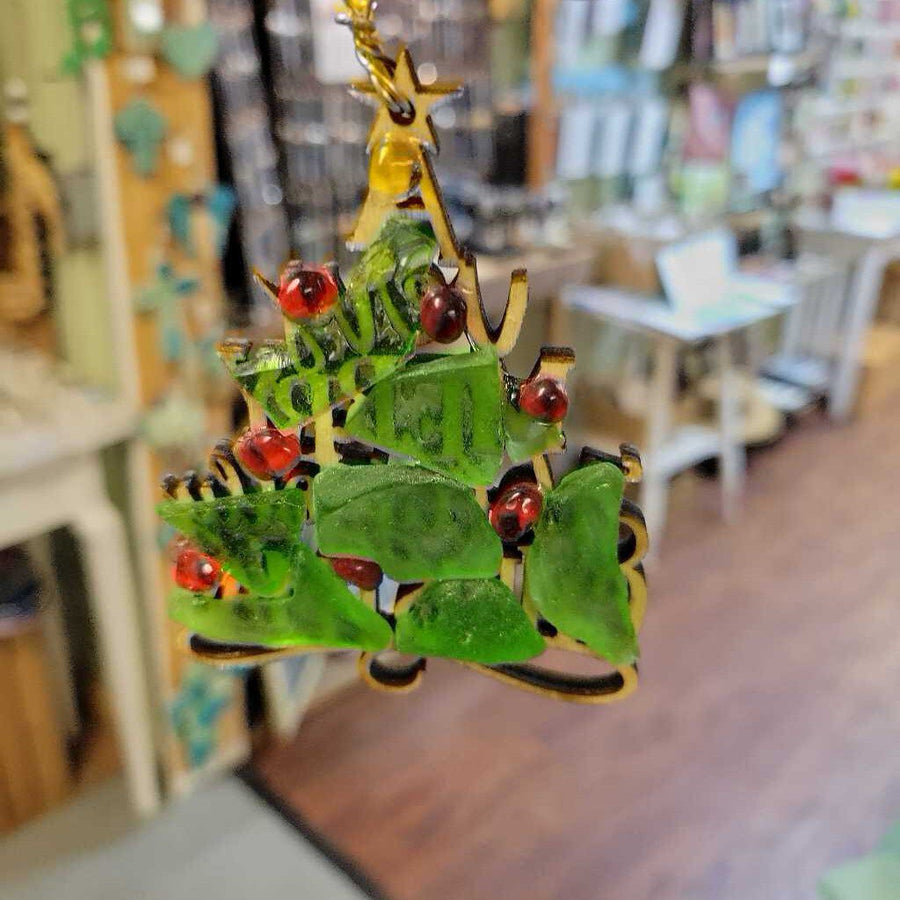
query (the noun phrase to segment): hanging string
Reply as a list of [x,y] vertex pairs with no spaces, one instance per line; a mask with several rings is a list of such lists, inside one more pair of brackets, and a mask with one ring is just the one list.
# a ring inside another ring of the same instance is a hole
[[411,100],[400,91],[394,81],[395,62],[384,53],[374,20],[376,7],[374,0],[342,0],[346,11],[337,14],[336,19],[338,23],[350,27],[353,37],[356,56],[360,63],[366,70],[375,91],[394,117],[402,121],[409,122],[415,118],[415,108]]

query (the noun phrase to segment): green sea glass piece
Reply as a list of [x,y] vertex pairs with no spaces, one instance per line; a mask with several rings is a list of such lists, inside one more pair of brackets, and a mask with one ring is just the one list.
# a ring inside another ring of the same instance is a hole
[[470,489],[447,477],[417,466],[386,464],[357,466],[337,465],[320,472],[313,482],[313,509],[319,550],[329,556],[352,556],[376,561],[388,576],[401,583],[444,578],[490,578],[498,572],[502,555],[502,545]]
[[300,543],[300,533],[305,520],[306,493],[298,489],[275,490],[194,502],[164,501],[157,506],[158,514],[168,523],[195,543],[201,550],[217,559],[228,573],[254,593],[262,595],[276,595],[284,591],[295,550]]
[[531,624],[511,590],[502,581],[493,579],[435,581],[426,585],[407,608],[396,615],[395,647],[399,652],[428,657],[443,657],[491,665],[523,661],[540,654],[544,648],[544,640]]
[[288,324],[286,341],[269,341],[252,347],[225,343],[219,351],[225,365],[242,389],[261,404],[275,425],[284,428],[302,424],[336,404],[348,400],[396,370],[412,352],[419,330],[419,300],[438,245],[429,224],[398,215],[386,220],[379,235],[353,269],[334,309],[321,316]]
[[305,544],[298,543],[295,550],[290,591],[281,596],[242,595],[239,599],[217,599],[207,594],[198,594],[175,588],[169,599],[169,616],[200,636],[214,641],[270,647],[312,646],[334,648],[356,648],[375,652],[391,644],[392,632],[386,620],[350,592],[343,580],[336,575],[329,564],[320,558]]
[[377,384],[363,397],[356,400],[349,410],[345,427],[347,433],[362,441],[411,456],[423,465],[449,475],[469,485],[489,485],[495,480],[502,463],[501,385],[499,359],[493,346],[452,355],[421,355]]
[[505,434],[505,449],[512,463],[519,463],[546,452],[562,449],[564,445],[564,436],[560,423],[546,423],[531,417],[514,407],[504,395],[503,404],[503,426]]
[[541,615],[566,635],[582,641],[594,651],[615,665],[627,665],[638,657],[638,645],[629,610],[627,582],[618,565],[617,550],[620,508],[625,478],[617,466],[599,461],[565,475],[556,488],[545,493],[542,513],[535,527],[535,539],[526,557],[525,590]]

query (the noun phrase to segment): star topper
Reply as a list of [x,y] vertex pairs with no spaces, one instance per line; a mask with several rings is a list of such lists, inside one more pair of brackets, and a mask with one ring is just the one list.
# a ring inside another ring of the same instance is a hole
[[[461,89],[460,83],[439,81],[424,86],[419,79],[409,51],[405,46],[401,46],[394,64],[393,82],[400,93],[409,99],[413,107],[412,118],[393,112],[387,104],[380,103],[369,134],[368,147],[370,151],[392,132],[401,129],[404,136],[417,141],[435,152],[439,150],[439,141],[430,116],[431,109],[459,93]],[[376,95],[376,89],[370,80],[362,80],[351,83],[351,92],[365,96]]]

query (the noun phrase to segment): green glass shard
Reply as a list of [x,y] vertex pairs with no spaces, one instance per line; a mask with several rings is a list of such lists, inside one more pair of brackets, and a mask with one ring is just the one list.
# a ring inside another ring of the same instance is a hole
[[201,550],[217,559],[226,571],[253,592],[262,595],[274,595],[283,592],[305,519],[306,492],[297,489],[284,489],[194,502],[164,501],[157,506],[158,513],[164,520],[199,546]]
[[234,599],[220,599],[179,589],[172,592],[169,601],[169,616],[203,638],[226,643],[249,644],[268,647],[312,646],[334,648],[356,648],[372,651],[382,650],[391,643],[392,631],[386,620],[350,592],[343,580],[336,575],[328,564],[303,543],[297,545],[292,565],[292,589],[284,596],[268,597],[249,595]]
[[423,465],[449,475],[469,485],[489,485],[495,480],[502,464],[501,387],[499,359],[493,346],[452,355],[421,355],[377,384],[363,397],[358,398],[349,410],[345,427],[346,432],[362,441],[411,456]]
[[506,452],[513,463],[519,463],[546,452],[564,448],[564,436],[560,423],[547,423],[534,419],[514,407],[504,395],[503,406],[503,422]]
[[436,581],[427,584],[409,605],[397,614],[395,646],[398,651],[414,655],[443,657],[491,665],[523,661],[540,654],[544,648],[544,640],[531,624],[511,590],[498,579]]
[[542,512],[535,528],[534,542],[527,555],[525,569],[525,589],[540,614],[566,635],[582,641],[594,651],[617,666],[632,663],[638,655],[637,642],[629,611],[627,582],[618,565],[617,550],[620,507],[624,484],[623,473],[612,464],[601,462],[575,470],[564,477],[556,488],[545,494]]
[[388,464],[358,466],[336,465],[323,470],[313,482],[313,506],[318,548],[326,555],[346,555],[376,561],[388,576],[401,582],[449,578],[489,578],[498,572],[502,554],[501,543],[470,489],[440,474],[415,466]]
[[430,225],[398,214],[386,220],[376,240],[367,249],[350,274],[339,300],[331,312],[309,320],[288,323],[286,341],[269,341],[256,345],[223,344],[219,353],[227,369],[242,389],[263,406],[274,424],[283,428],[302,424],[336,404],[348,400],[395,370],[412,353],[419,330],[419,300],[438,246]]
[[330,407],[351,397],[395,371],[414,347],[414,336],[397,355],[350,356],[335,373],[317,372],[308,370],[298,371],[284,342],[271,341],[250,347],[247,351],[238,350],[227,344],[220,346],[219,354],[230,374],[242,390],[261,404],[275,426],[284,429],[302,425]]

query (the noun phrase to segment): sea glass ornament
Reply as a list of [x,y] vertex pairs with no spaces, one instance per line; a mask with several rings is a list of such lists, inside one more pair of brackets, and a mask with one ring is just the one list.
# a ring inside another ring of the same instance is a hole
[[387,576],[399,582],[412,582],[435,578],[489,578],[498,572],[502,551],[500,542],[470,490],[458,482],[423,467],[391,463],[386,465],[332,467],[321,472],[313,482],[313,510],[316,536],[320,550],[328,556],[343,555],[365,558],[377,562]]
[[628,606],[628,586],[618,561],[619,513],[624,485],[624,474],[611,463],[600,462],[569,472],[555,488],[545,493],[541,515],[535,527],[534,543],[528,552],[525,569],[525,591],[539,613],[556,628],[584,643],[602,657],[617,665],[633,663],[638,654],[635,634]]
[[449,356],[419,355],[407,365],[381,381],[350,407],[345,424],[345,432],[361,441],[407,455],[436,470],[471,485],[488,485],[494,481],[501,467],[503,452],[503,429],[501,405],[501,382],[499,362],[494,348],[487,347]]
[[392,631],[386,620],[350,592],[347,586],[326,561],[317,556],[307,545],[300,542],[295,545],[290,586],[284,593],[276,595],[242,594],[235,598],[216,598],[208,594],[176,589],[169,598],[169,614],[176,621],[208,639],[221,642],[275,648],[289,646],[335,649],[350,648],[375,651],[388,647],[392,639]]
[[544,640],[531,624],[514,594],[501,580],[483,579],[437,581],[431,582],[399,606],[396,612],[396,649],[403,653],[424,656],[435,656],[485,664],[510,663],[531,659],[544,651]]
[[[370,185],[348,244],[364,251],[344,281],[334,264],[298,259],[287,264],[276,283],[258,277],[283,316],[284,338],[255,344],[236,338],[222,343],[219,354],[247,399],[252,426],[234,441],[217,444],[209,477],[192,472],[166,479],[161,515],[223,570],[219,584],[197,555],[170,599],[170,615],[193,633],[188,645],[196,658],[219,664],[251,664],[315,650],[356,648],[363,680],[383,690],[406,691],[421,683],[428,657],[448,658],[514,687],[574,702],[605,703],[626,697],[637,686],[637,631],[645,614],[646,590],[641,563],[648,544],[642,515],[623,495],[624,482],[640,480],[640,458],[624,444],[618,456],[584,448],[571,472],[559,478],[550,456],[565,449],[564,421],[569,408],[567,379],[575,354],[564,348],[542,348],[533,370],[522,379],[505,364],[521,329],[529,289],[524,269],[512,273],[506,310],[495,326],[483,310],[475,258],[459,246],[443,204],[431,160],[438,144],[428,111],[455,86],[421,84],[404,48],[392,59],[380,47],[370,1],[346,0],[344,17],[369,80],[356,89],[374,95],[379,106],[369,139]],[[576,674],[541,665],[545,648],[594,659],[593,671]]]
[[161,517],[222,565],[223,569],[252,591],[264,595],[279,594],[285,589],[305,516],[306,499],[302,491],[294,489],[261,492],[201,501],[165,501],[157,507]]
[[[226,342],[219,348],[223,363],[244,391],[258,402],[279,429],[302,424],[335,405],[352,398],[398,368],[413,349],[419,330],[419,297],[437,248],[429,225],[396,215],[385,222],[378,236],[351,273],[338,301],[323,314],[306,320],[285,320],[286,341],[274,341],[253,345],[246,342]],[[279,286],[265,282],[272,298],[278,303]]]

